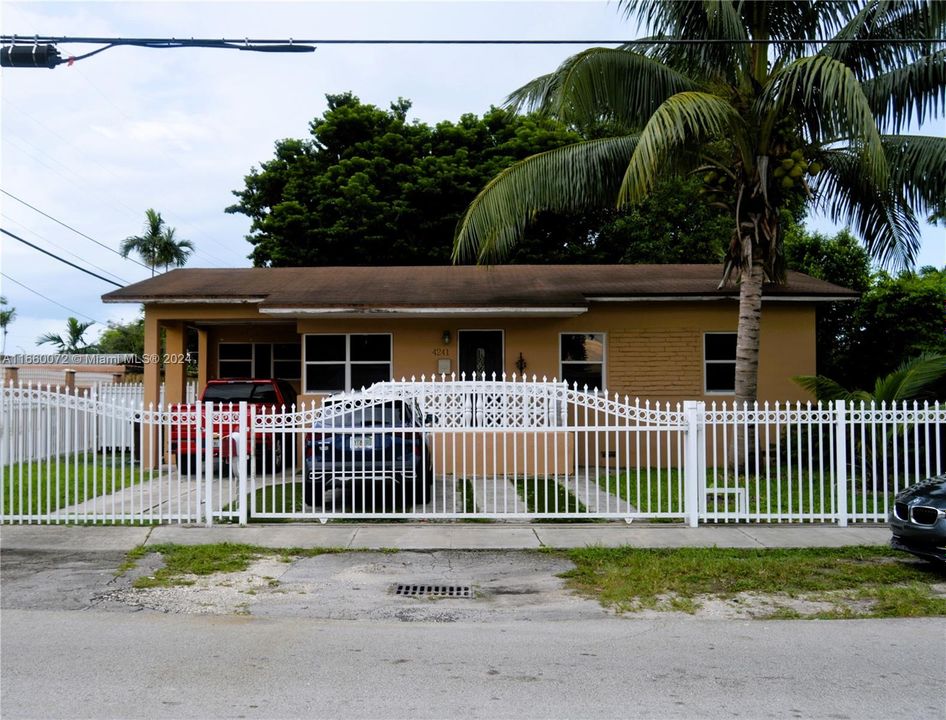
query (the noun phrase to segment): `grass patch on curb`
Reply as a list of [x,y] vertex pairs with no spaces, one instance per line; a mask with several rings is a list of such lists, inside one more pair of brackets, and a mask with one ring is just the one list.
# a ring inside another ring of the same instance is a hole
[[754,598],[763,598],[750,616],[764,618],[862,618],[946,615],[946,597],[933,586],[946,582],[946,574],[938,567],[904,559],[903,555],[885,547],[854,547],[846,548],[758,549],[683,548],[679,549],[589,548],[575,549],[563,553],[577,565],[575,569],[562,574],[568,586],[580,594],[598,599],[603,605],[624,613],[650,609],[695,612],[708,600],[722,600],[738,605]]
[[231,543],[217,543],[201,545],[160,544],[135,548],[127,554],[125,563],[118,570],[126,572],[134,567],[139,559],[149,554],[156,553],[161,555],[164,565],[151,575],[136,579],[132,585],[136,588],[168,587],[193,584],[192,576],[204,576],[219,573],[245,572],[252,561],[264,557],[278,557],[285,562],[298,558],[345,552],[342,548],[292,548],[276,549],[252,545]]

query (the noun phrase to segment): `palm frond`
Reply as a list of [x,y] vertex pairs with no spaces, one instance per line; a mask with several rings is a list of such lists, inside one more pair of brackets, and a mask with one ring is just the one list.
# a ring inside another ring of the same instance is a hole
[[[668,175],[667,168],[672,166],[683,157],[680,153],[682,149],[708,140],[724,138],[738,145],[744,135],[742,118],[733,106],[724,99],[712,94],[699,92],[682,92],[668,99],[654,112],[640,134],[638,143],[624,174],[618,199],[618,206],[639,202],[644,197],[660,175]],[[743,155],[752,154],[748,149],[742,147]]]
[[591,48],[568,58],[555,72],[536,79],[515,91],[507,99],[508,106],[516,110],[541,110],[567,123],[582,126],[598,122],[615,123],[624,128],[640,127],[662,102],[678,92],[698,89],[697,83],[685,75],[649,57],[632,51],[609,48]]
[[884,136],[883,141],[891,173],[891,187],[896,189],[918,214],[938,214],[946,211],[946,138],[930,136]]
[[827,402],[838,400],[850,401],[863,399],[863,391],[850,391],[835,380],[819,375],[816,376],[795,376],[790,379],[815,396],[818,401]]
[[544,210],[572,211],[614,204],[617,193],[619,179],[638,142],[637,135],[587,141],[566,146],[532,156],[510,166],[498,175],[477,195],[458,224],[453,253],[454,262],[476,258],[479,262],[493,262],[503,258],[520,237],[527,223],[538,212]]
[[946,356],[935,354],[923,354],[902,363],[894,372],[876,380],[873,396],[876,402],[886,401],[890,402],[914,399],[919,397],[934,383],[946,375]]
[[658,45],[642,48],[642,52],[693,77],[722,77],[730,79],[736,75],[737,69],[747,64],[749,48],[743,41],[750,38],[740,16],[739,7],[731,0],[688,0],[673,2],[654,2],[650,0],[626,0],[619,3],[626,17],[637,20],[652,36],[669,39],[682,38],[713,41],[682,44]]
[[930,54],[934,49],[933,43],[925,42],[921,38],[941,38],[946,24],[946,4],[927,0],[871,0],[861,6],[851,5],[857,11],[837,33],[833,39],[843,41],[826,45],[819,53],[848,64],[859,79],[866,80],[896,67],[909,64],[921,56]]
[[823,152],[820,156],[824,167],[815,184],[814,193],[820,206],[834,222],[851,225],[864,244],[871,257],[885,266],[896,269],[911,267],[920,247],[919,225],[915,214],[902,194],[891,191],[889,184],[878,187],[862,169],[860,153],[856,150],[840,149]]
[[946,49],[918,58],[914,62],[897,67],[864,81],[861,86],[876,119],[883,127],[896,132],[913,123],[921,124],[928,119],[941,114],[946,110]]
[[[868,101],[858,80],[845,64],[825,56],[813,56],[800,59],[788,65],[775,75],[761,98],[761,105],[768,105],[771,112],[780,115],[796,108],[803,117],[810,119],[808,127],[816,142],[828,137],[857,137],[863,154],[863,166],[876,185],[885,185],[888,178],[888,170],[879,132]],[[759,106],[759,116],[767,114]]]

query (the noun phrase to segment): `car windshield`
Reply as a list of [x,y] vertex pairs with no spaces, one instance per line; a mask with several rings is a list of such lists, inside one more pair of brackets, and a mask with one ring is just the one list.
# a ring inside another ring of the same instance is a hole
[[210,401],[216,403],[237,403],[244,401],[255,403],[276,403],[278,399],[275,390],[271,385],[264,383],[228,383],[224,384],[207,385],[203,397],[204,401]]
[[410,414],[402,403],[387,403],[341,412],[337,411],[329,406],[326,410],[326,414],[323,425],[328,427],[347,428],[378,426],[387,427],[399,427],[410,423]]

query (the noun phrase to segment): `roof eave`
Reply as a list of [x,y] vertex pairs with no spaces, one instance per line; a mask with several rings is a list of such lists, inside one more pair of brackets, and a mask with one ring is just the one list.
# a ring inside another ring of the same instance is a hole
[[322,307],[318,308],[306,307],[262,307],[259,312],[264,315],[294,318],[328,317],[339,318],[390,317],[410,318],[449,317],[474,318],[481,317],[574,317],[588,312],[588,307],[515,307],[473,307]]

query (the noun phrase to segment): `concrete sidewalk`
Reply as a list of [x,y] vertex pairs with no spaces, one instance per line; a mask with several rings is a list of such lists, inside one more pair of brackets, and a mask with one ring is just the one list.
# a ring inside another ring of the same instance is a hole
[[0,549],[127,551],[139,545],[176,544],[242,543],[275,548],[310,548],[327,547],[366,550],[396,549],[405,550],[489,549],[512,550],[597,546],[608,547],[627,546],[643,548],[714,547],[743,548],[833,547],[888,544],[891,533],[884,525],[861,525],[842,528],[831,525],[736,525],[690,527],[654,524],[598,524],[578,525],[532,524],[433,524],[417,523],[365,524],[340,524],[283,524],[239,526],[220,525],[209,528],[200,526],[166,525],[151,527],[36,525],[10,525],[0,527]]

